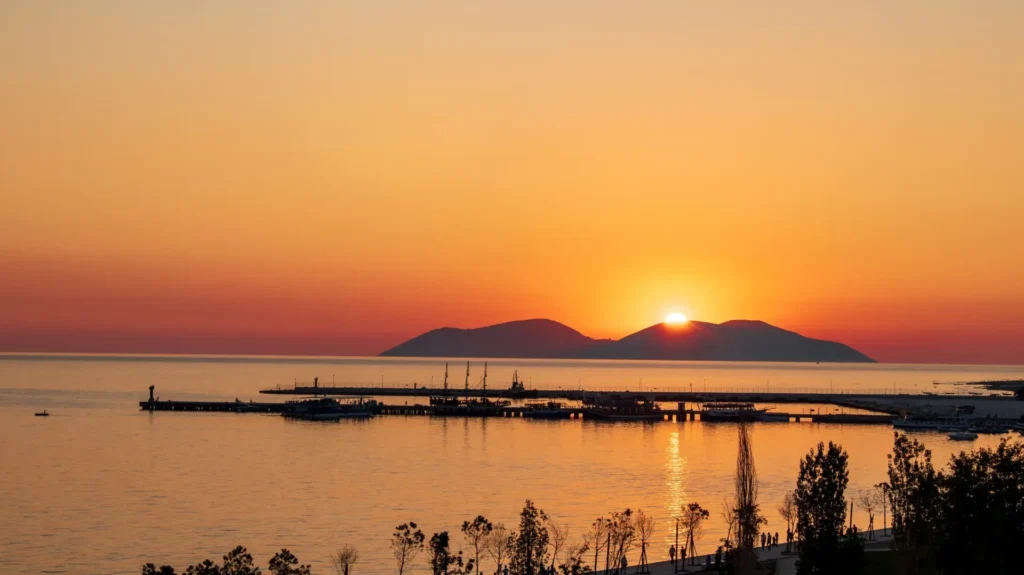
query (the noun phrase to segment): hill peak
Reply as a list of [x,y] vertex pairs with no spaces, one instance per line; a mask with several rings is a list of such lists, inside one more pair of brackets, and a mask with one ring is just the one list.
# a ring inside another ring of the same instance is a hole
[[386,356],[530,358],[656,359],[665,360],[867,362],[874,361],[854,349],[839,343],[809,338],[759,320],[732,320],[717,324],[692,320],[682,324],[657,323],[616,341],[593,339],[562,323],[544,317],[507,322],[473,329],[441,328],[424,333],[382,353]]

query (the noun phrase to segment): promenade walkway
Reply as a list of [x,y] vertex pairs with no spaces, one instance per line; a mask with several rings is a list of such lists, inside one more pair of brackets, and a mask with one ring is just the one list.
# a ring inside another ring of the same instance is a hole
[[[691,564],[691,559],[687,558],[684,565],[680,565],[680,571],[675,571],[672,561],[649,562],[649,569],[646,573],[653,575],[672,575],[705,571],[708,559],[714,564],[714,553],[696,557],[695,564]],[[759,561],[779,560],[776,575],[796,574],[796,565],[797,553],[785,554],[786,546],[784,542],[772,548],[755,548]],[[887,549],[892,538],[890,529],[888,534],[883,534],[883,530],[879,529],[872,532],[861,532],[860,534],[865,540],[866,551]],[[623,575],[637,575],[637,567],[634,565],[629,565]],[[597,575],[615,575],[616,570],[602,571]],[[653,549],[648,548],[648,554],[658,556]],[[667,549],[662,552],[667,553]]]

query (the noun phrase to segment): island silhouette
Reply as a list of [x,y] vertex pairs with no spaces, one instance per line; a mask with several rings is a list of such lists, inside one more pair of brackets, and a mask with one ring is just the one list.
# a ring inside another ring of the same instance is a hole
[[842,343],[810,338],[757,320],[733,320],[718,324],[691,320],[682,324],[659,323],[617,340],[591,338],[568,326],[549,319],[529,319],[470,329],[444,327],[429,331],[382,352],[381,356],[404,357],[479,357],[502,358],[674,360],[797,362],[875,362],[870,357]]

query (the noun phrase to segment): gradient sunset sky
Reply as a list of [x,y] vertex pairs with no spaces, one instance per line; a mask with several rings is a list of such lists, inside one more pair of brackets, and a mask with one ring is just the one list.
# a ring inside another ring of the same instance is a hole
[[881,361],[1024,364],[1024,1],[816,2],[551,1],[482,2],[72,1],[6,0],[0,11],[0,351],[188,352],[371,355],[441,324],[468,328],[531,316],[553,318],[594,337],[621,337],[676,311],[707,322],[756,318],[811,336],[843,341]]

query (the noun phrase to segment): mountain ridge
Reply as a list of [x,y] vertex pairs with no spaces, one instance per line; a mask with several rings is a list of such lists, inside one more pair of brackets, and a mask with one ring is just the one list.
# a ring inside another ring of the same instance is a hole
[[506,322],[477,328],[441,327],[421,334],[382,352],[380,356],[407,357],[470,357],[548,359],[628,359],[641,360],[839,362],[874,363],[873,359],[847,345],[838,342],[816,339],[757,320],[731,320],[718,324],[691,320],[683,324],[655,324],[616,340],[591,338],[560,322],[542,318]]

